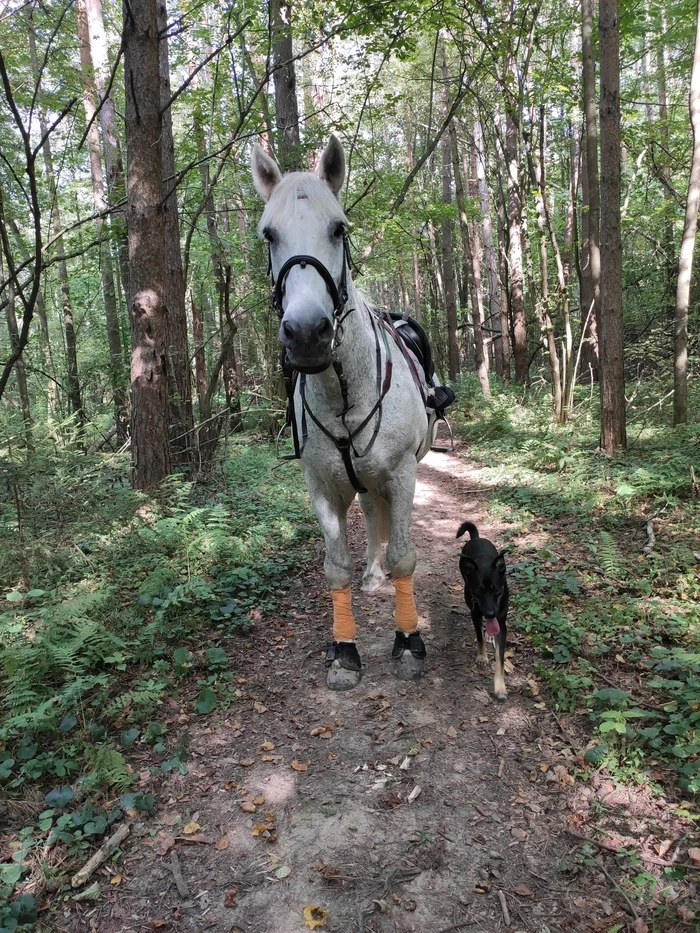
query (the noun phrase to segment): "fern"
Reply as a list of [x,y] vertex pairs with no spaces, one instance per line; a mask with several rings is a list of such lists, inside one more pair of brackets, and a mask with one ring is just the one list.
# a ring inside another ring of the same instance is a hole
[[151,679],[147,681],[137,681],[133,689],[113,699],[107,706],[104,713],[104,718],[108,720],[115,720],[129,712],[133,719],[148,713],[162,698],[167,686],[167,681],[155,681]]
[[616,543],[613,538],[608,532],[602,530],[598,533],[600,542],[598,552],[598,561],[606,576],[612,579],[621,579],[625,574],[622,557]]
[[122,794],[131,788],[132,780],[126,762],[123,756],[117,749],[110,745],[104,745],[94,750],[88,756],[91,761],[92,771],[85,777],[86,784],[91,787],[103,787],[114,788]]

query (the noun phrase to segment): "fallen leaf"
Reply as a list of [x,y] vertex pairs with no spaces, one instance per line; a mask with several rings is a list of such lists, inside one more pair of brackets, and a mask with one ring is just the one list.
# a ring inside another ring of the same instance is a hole
[[254,797],[252,802],[257,806],[261,806],[265,804],[265,798],[262,794],[258,796]]
[[672,845],[672,840],[666,839],[655,845],[654,847],[659,855],[663,858],[670,849]]
[[295,759],[291,763],[291,768],[298,772],[306,772],[310,763],[310,762],[303,763]]
[[453,738],[453,739],[457,737],[457,730],[454,726],[450,725],[446,730],[448,737]]
[[325,926],[325,922],[329,912],[321,907],[308,905],[304,908],[303,915],[305,920],[305,924],[308,929],[313,930],[319,927]]
[[289,866],[284,865],[276,870],[275,875],[280,880],[288,877],[291,872]]
[[333,761],[337,759],[337,754],[335,753],[329,753],[328,755],[328,759],[329,761]]
[[156,854],[160,856],[166,855],[175,844],[175,838],[172,834],[161,831],[159,831],[154,841],[153,849]]
[[266,823],[260,823],[262,824],[257,824],[253,827],[252,832],[252,837],[259,837],[263,833],[269,830],[269,825]]
[[115,874],[110,880],[110,885],[120,885],[123,879],[122,875],[120,874]]
[[264,704],[259,701],[254,701],[253,707],[256,713],[262,714],[268,711],[268,708]]
[[240,808],[245,813],[256,813],[256,807],[252,800],[245,800],[241,803]]
[[251,759],[248,759],[240,761],[240,766],[245,768],[250,767],[255,764],[255,760]]
[[237,893],[235,889],[231,889],[226,892],[224,899],[223,906],[229,909],[233,909],[237,907]]
[[700,865],[700,848],[694,847],[688,849],[688,855],[691,860],[695,863]]
[[262,751],[272,751],[275,747],[274,743],[268,741],[261,744],[260,749]]
[[229,841],[226,837],[222,837],[215,843],[215,848],[220,851],[229,848]]
[[194,821],[190,821],[184,826],[183,830],[183,834],[188,835],[194,834],[198,832],[201,827],[198,823]]
[[321,726],[323,727],[318,727],[311,730],[310,735],[313,737],[318,737],[332,732],[331,726]]
[[514,892],[521,896],[531,896],[533,891],[525,885],[521,883],[515,885]]

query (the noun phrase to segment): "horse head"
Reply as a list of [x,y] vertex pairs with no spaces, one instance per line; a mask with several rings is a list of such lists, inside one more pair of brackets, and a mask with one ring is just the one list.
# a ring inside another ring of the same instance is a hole
[[258,229],[269,245],[274,305],[280,318],[280,340],[293,367],[307,373],[321,372],[330,365],[335,331],[347,299],[347,221],[337,197],[345,176],[345,158],[341,143],[332,135],[330,141],[322,154],[317,173],[295,172],[283,176],[276,162],[257,145],[253,150],[252,169],[255,186],[266,204]]

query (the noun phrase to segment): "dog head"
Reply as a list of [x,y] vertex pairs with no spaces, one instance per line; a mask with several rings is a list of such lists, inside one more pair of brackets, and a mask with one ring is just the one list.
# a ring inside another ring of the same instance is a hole
[[497,617],[499,605],[505,589],[506,577],[505,550],[498,552],[493,548],[493,554],[473,556],[463,553],[460,560],[461,569],[471,598],[483,615],[485,632],[492,637],[498,635],[500,627]]

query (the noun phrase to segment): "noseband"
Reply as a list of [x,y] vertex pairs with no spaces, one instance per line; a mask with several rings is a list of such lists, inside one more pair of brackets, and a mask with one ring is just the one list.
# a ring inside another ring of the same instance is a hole
[[333,314],[336,322],[343,311],[348,298],[347,281],[347,271],[350,261],[349,241],[346,232],[343,236],[343,264],[339,282],[337,286],[332,275],[324,264],[314,256],[301,254],[290,257],[281,267],[276,281],[272,272],[271,250],[269,250],[269,260],[268,273],[272,281],[272,304],[281,322],[284,316],[283,300],[286,289],[286,279],[289,273],[295,266],[300,266],[303,270],[308,265],[314,268],[322,278],[333,303]]

